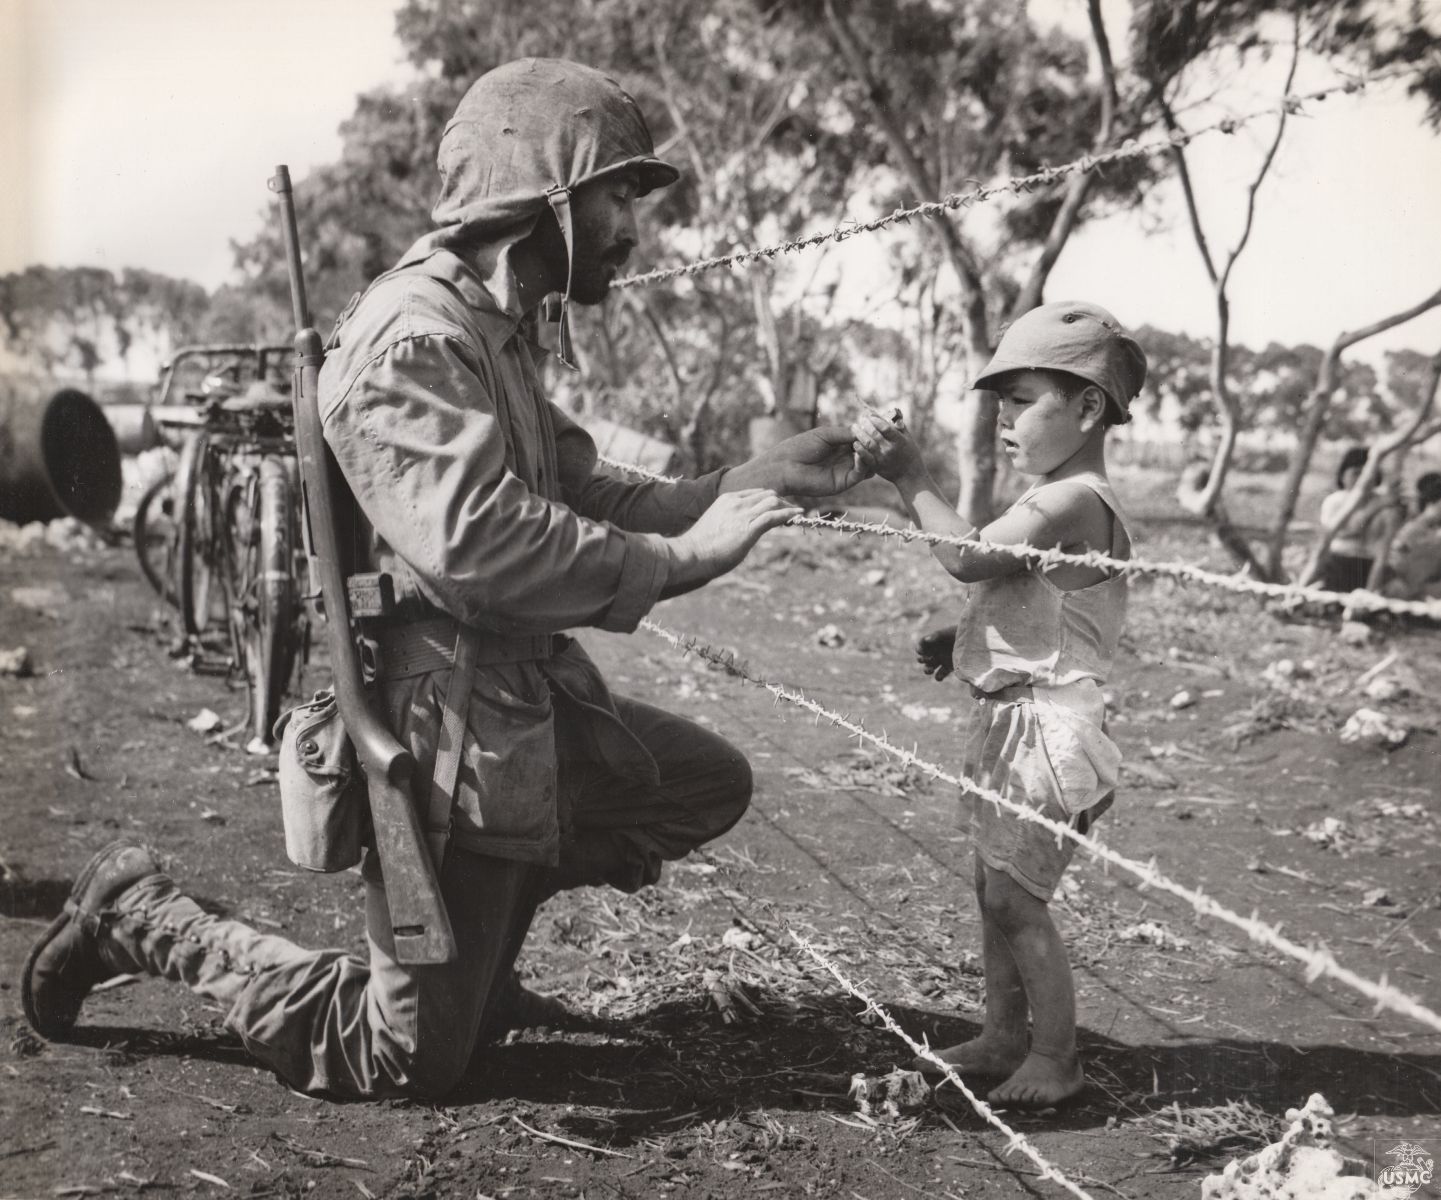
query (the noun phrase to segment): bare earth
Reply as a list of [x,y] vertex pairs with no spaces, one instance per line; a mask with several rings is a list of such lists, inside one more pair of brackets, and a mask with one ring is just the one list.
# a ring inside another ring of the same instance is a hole
[[[706,858],[676,865],[660,887],[633,898],[593,890],[562,897],[540,913],[523,961],[528,982],[610,1022],[594,1033],[529,1031],[484,1050],[450,1104],[338,1103],[297,1094],[249,1062],[213,1005],[171,984],[129,980],[91,997],[71,1044],[42,1043],[20,1017],[18,967],[90,852],[118,835],[153,843],[203,904],[314,946],[363,944],[355,876],[310,877],[285,861],[271,762],[185,724],[207,705],[230,726],[241,720],[244,694],[167,658],[173,630],[124,547],[65,553],[48,548],[0,558],[0,650],[27,646],[36,676],[0,679],[4,827],[0,832],[0,1195],[22,1197],[154,1194],[347,1197],[1061,1196],[949,1087],[892,1117],[846,1097],[852,1074],[884,1075],[912,1053],[793,945],[782,916],[915,1036],[950,1045],[976,1030],[980,987],[968,848],[950,789],[646,633],[585,638],[615,686],[715,726],[752,755],[759,785],[751,814]],[[1366,647],[1341,644],[1334,621],[1284,622],[1255,599],[1142,580],[1116,679],[1115,732],[1130,762],[1123,797],[1097,831],[1111,846],[1307,942],[1323,939],[1343,964],[1441,1008],[1437,630],[1384,626]],[[1303,968],[1081,856],[1055,906],[1076,966],[1088,1092],[1061,1112],[1005,1115],[1051,1161],[1094,1196],[1199,1197],[1201,1176],[1257,1143],[1246,1127],[1321,1092],[1345,1117],[1343,1149],[1368,1163],[1404,1140],[1441,1154],[1441,1036],[1326,980],[1307,985]],[[956,684],[927,681],[910,658],[915,634],[944,620],[948,584],[920,547],[788,531],[772,537],[736,576],[657,611],[663,624],[737,652],[746,663],[954,771]],[[1406,745],[1392,752],[1340,744],[1339,725],[1364,702],[1355,681],[1393,649],[1412,693],[1373,704],[1414,726]],[[1211,555],[1194,528],[1154,521],[1142,550],[1154,558]],[[1270,662],[1312,660],[1312,675],[1285,692],[1261,678]],[[304,686],[324,686],[324,668],[311,664]],[[844,644],[820,644],[832,624]]]

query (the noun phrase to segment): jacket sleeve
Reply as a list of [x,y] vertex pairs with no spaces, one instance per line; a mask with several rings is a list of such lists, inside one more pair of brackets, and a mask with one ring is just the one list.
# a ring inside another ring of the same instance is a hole
[[668,575],[669,552],[653,534],[624,532],[535,493],[511,468],[499,412],[507,397],[499,394],[495,371],[460,339],[435,333],[392,339],[362,365],[325,410],[325,436],[363,512],[379,536],[410,569],[428,600],[463,622],[506,635],[533,635],[586,625],[629,632],[656,601]]
[[551,403],[551,417],[555,429],[561,489],[568,504],[584,516],[613,523],[626,530],[674,536],[689,528],[717,497],[724,469],[693,480],[643,481],[620,479],[596,473],[598,454],[592,437],[559,407]]

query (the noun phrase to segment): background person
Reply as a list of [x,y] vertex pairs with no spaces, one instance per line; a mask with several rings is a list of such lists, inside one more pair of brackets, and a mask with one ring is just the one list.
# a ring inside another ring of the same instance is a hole
[[1399,598],[1422,599],[1441,594],[1441,472],[1426,472],[1416,479],[1417,512],[1402,524],[1391,541],[1388,558],[1389,578],[1385,591]]
[[[1335,531],[1320,567],[1316,584],[1327,590],[1343,592],[1367,587],[1376,561],[1394,533],[1401,514],[1399,503],[1378,472],[1374,490]],[[1367,460],[1368,450],[1363,446],[1351,446],[1344,454],[1337,469],[1335,489],[1322,499],[1319,515],[1322,532],[1334,526],[1340,514],[1353,499],[1353,488]]]

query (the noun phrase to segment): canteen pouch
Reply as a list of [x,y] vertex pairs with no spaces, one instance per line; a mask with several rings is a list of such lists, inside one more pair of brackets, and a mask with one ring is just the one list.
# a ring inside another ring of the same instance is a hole
[[345,870],[360,862],[368,817],[367,791],[354,748],[341,719],[333,690],[318,691],[312,700],[281,715],[274,729],[279,741],[279,782],[287,857],[297,866],[310,871],[330,873]]

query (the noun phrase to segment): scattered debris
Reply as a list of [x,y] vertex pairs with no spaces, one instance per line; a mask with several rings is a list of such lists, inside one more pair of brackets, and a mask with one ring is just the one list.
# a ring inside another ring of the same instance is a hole
[[[887,1075],[871,1078],[860,1072],[851,1077],[849,1096],[854,1100],[861,1115],[873,1119],[896,1118],[925,1105],[931,1094],[931,1088],[919,1071],[894,1068]],[[875,1111],[878,1104],[881,1111]]]
[[534,1137],[550,1142],[593,1153],[622,1158],[633,1158],[633,1155],[596,1145],[543,1132],[528,1125],[518,1117],[512,1115],[511,1120],[524,1131]]
[[64,769],[66,774],[73,778],[81,781],[92,782],[99,781],[99,777],[90,772],[84,765],[76,748],[72,746],[69,750],[66,764]]
[[953,716],[953,709],[948,706],[928,706],[920,704],[906,704],[901,706],[900,712],[909,720],[916,721],[930,721],[938,723],[949,722]]
[[52,616],[56,615],[70,600],[70,595],[64,588],[57,586],[23,586],[12,588],[10,593],[12,601],[16,604]]
[[819,645],[829,648],[839,648],[846,644],[847,638],[844,632],[836,625],[832,623],[824,626],[815,633],[815,640]]
[[226,1181],[218,1176],[192,1168],[188,1173],[192,1176],[202,1181],[213,1184],[228,1190],[233,1190],[232,1186]]
[[1360,647],[1368,644],[1372,637],[1372,631],[1369,625],[1362,622],[1353,620],[1344,620],[1341,625],[1339,631],[1340,640],[1347,645]]
[[0,650],[0,675],[22,678],[27,678],[33,676],[33,665],[30,659],[28,648],[23,646],[12,649]]
[[1339,739],[1345,744],[1351,744],[1380,749],[1393,749],[1403,744],[1409,735],[1409,727],[1400,720],[1374,709],[1363,707],[1355,711],[1342,728]]
[[1396,1196],[1395,1190],[1381,1187],[1365,1176],[1365,1163],[1345,1158],[1331,1146],[1333,1111],[1320,1093],[1312,1094],[1303,1108],[1287,1110],[1286,1118],[1291,1124],[1281,1139],[1246,1157],[1229,1162],[1222,1173],[1207,1176],[1202,1186],[1202,1200],[1367,1200]]
[[1346,823],[1341,819],[1328,816],[1308,826],[1300,832],[1302,837],[1325,848],[1343,851],[1347,843],[1354,841],[1354,837]]
[[1262,1148],[1282,1135],[1284,1125],[1279,1118],[1248,1101],[1230,1101],[1226,1105],[1184,1108],[1177,1102],[1166,1108],[1138,1119],[1137,1124],[1149,1130],[1151,1136],[1165,1143],[1173,1168],[1182,1167],[1197,1160],[1209,1158],[1222,1152]]
[[1160,790],[1172,790],[1178,786],[1177,780],[1162,768],[1146,762],[1123,759],[1120,770],[1122,780],[1129,783]]
[[751,950],[762,940],[759,934],[738,924],[734,924],[726,930],[722,936],[722,945],[730,949]]
[[1271,686],[1287,690],[1291,688],[1297,680],[1305,680],[1315,678],[1315,665],[1310,659],[1298,663],[1288,657],[1272,661],[1262,672],[1261,678]]
[[1135,944],[1149,944],[1165,950],[1188,950],[1191,944],[1188,940],[1173,933],[1158,921],[1146,920],[1119,929],[1116,934],[1119,941]]
[[221,726],[222,721],[218,714],[207,708],[202,708],[192,719],[186,722],[186,727],[198,733],[204,734],[212,732]]
[[719,1012],[725,1025],[742,1022],[749,1016],[761,1016],[760,1011],[745,993],[740,981],[733,976],[722,974],[719,970],[705,969],[702,975],[702,983]]
[[92,1106],[82,1106],[78,1109],[81,1114],[125,1121],[133,1120],[133,1114],[129,1113],[103,1109]]

